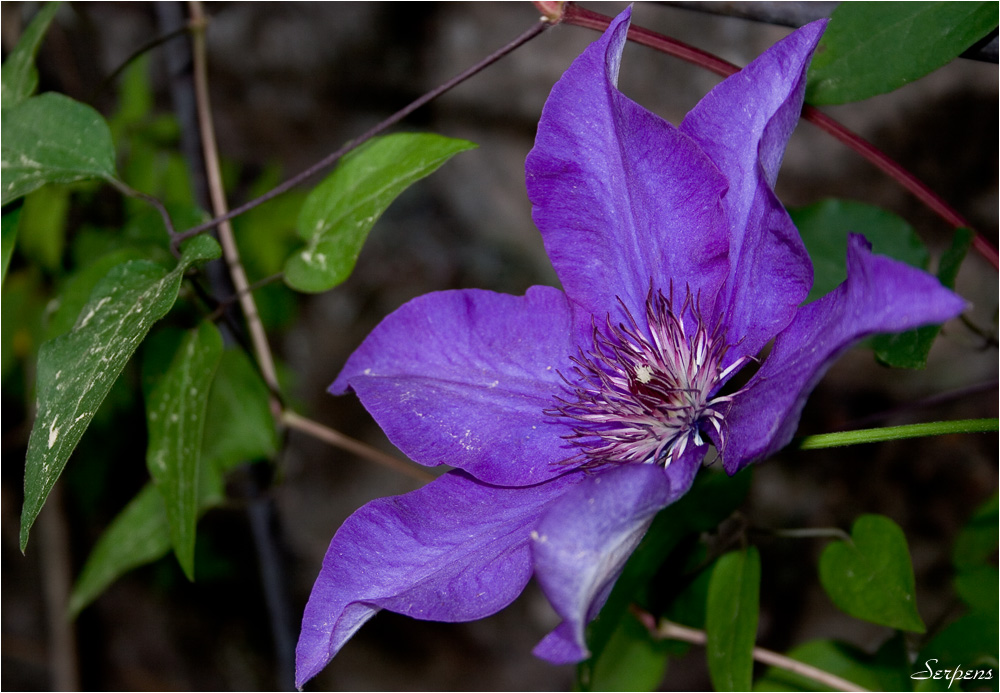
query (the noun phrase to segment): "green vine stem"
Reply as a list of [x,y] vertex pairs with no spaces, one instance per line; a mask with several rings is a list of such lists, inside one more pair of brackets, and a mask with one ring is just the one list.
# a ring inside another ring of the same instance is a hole
[[998,418],[986,418],[923,423],[813,435],[798,439],[792,443],[800,449],[819,449],[931,436],[962,433],[982,433],[998,431]]
[[[968,222],[925,184],[894,160],[869,142],[821,111],[807,104],[802,110],[802,118],[812,123],[858,153],[914,195],[926,206],[951,226],[971,228]],[[739,67],[712,54],[669,37],[632,24],[627,35],[630,40],[699,66],[726,78],[737,71]],[[603,31],[609,26],[612,18],[578,6],[571,2],[561,3],[536,3],[549,20],[596,30]],[[972,246],[995,268],[1000,267],[997,250],[977,231]]]

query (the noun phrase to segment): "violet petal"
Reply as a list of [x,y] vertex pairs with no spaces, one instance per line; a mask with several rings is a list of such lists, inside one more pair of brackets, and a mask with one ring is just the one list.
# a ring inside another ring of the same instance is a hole
[[523,298],[477,290],[431,293],[405,304],[379,324],[348,361],[329,391],[338,394],[352,388],[392,442],[414,461],[429,466],[444,464],[462,468],[484,482],[502,485],[532,485],[568,471],[560,462],[574,454],[561,437],[569,431],[566,427],[543,422],[542,410],[552,406],[562,383],[559,373],[570,370],[569,357],[577,352],[571,329],[571,312],[563,293],[551,287],[532,287]]
[[825,21],[818,21],[799,29],[764,52],[750,64],[715,87],[686,116],[679,129],[692,137],[727,177],[730,187],[723,201],[730,222],[730,267],[724,300],[716,308],[724,317],[730,336],[742,340],[729,353],[730,362],[746,355],[754,355],[787,324],[812,285],[812,267],[800,236],[772,190],[789,136],[797,123],[802,105],[808,64],[825,26]]
[[536,577],[549,600],[564,622],[535,647],[534,654],[555,663],[579,662],[589,656],[584,636],[585,625],[597,616],[630,555],[644,535],[657,512],[682,496],[690,487],[706,449],[692,445],[684,455],[666,468],[651,464],[625,465],[598,471],[570,490],[547,510],[533,535],[533,549]]
[[301,686],[322,669],[359,627],[382,608],[421,619],[452,622],[474,620],[497,612],[516,598],[532,575],[530,534],[546,506],[583,478],[583,472],[572,473],[530,488],[500,488],[482,484],[460,471],[450,472],[413,493],[371,501],[353,514],[335,533],[306,607],[297,652],[297,686]]
[[667,122],[626,98],[615,85],[630,12],[625,10],[602,37],[578,57],[554,87],[542,113],[535,144],[526,161],[526,182],[535,222],[543,236],[545,247],[568,296],[602,321],[610,311],[615,322],[621,319],[617,301],[620,297],[631,311],[640,313],[651,284],[667,292],[672,282],[682,301],[685,289],[712,301],[727,270],[725,221],[719,200],[727,184],[717,169],[692,141]]
[[935,277],[896,260],[871,254],[869,244],[862,236],[851,234],[847,254],[847,280],[826,296],[802,307],[789,327],[778,336],[770,355],[744,389],[734,395],[732,407],[726,418],[726,448],[723,453],[726,471],[732,474],[754,461],[764,458],[786,445],[793,438],[806,398],[834,360],[856,342],[872,334],[903,331],[925,325],[941,323],[960,314],[967,304],[964,300],[941,285]]

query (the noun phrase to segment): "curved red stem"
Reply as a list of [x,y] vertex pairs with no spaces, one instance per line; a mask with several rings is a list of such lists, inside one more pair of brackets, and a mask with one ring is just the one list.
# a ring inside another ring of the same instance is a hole
[[[953,227],[969,227],[968,222],[925,184],[893,159],[863,138],[813,106],[805,105],[801,117],[814,124],[861,155],[921,200],[928,208]],[[712,54],[674,39],[633,24],[629,28],[628,39],[699,66],[724,77],[739,71],[739,67]],[[602,31],[608,27],[612,18],[567,2],[563,7],[560,22]],[[984,236],[976,232],[972,246],[997,269],[999,265],[997,251]]]

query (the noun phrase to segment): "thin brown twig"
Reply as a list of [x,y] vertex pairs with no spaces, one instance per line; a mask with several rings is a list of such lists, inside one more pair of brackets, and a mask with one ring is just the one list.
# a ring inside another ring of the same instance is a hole
[[[109,176],[105,180],[121,193],[129,197],[141,200],[154,207],[160,215],[169,236],[172,237],[177,234],[168,211],[163,203],[155,197],[137,190],[131,187],[122,181],[114,177]],[[181,254],[178,248],[175,244],[171,243],[171,250],[175,256],[179,258]]]
[[345,450],[362,458],[376,463],[406,475],[423,483],[433,481],[436,477],[422,468],[414,464],[385,453],[364,443],[289,410],[285,410],[282,416],[282,421],[288,428],[300,431],[329,444]]
[[178,242],[206,231],[284,193],[333,165],[346,154],[403,119],[411,113],[475,75],[499,59],[550,28],[551,23],[543,18],[515,39],[466,70],[412,102],[375,126],[298,174],[280,184],[263,195],[247,202],[204,223],[178,234],[174,240]]
[[[756,661],[783,669],[790,672],[804,676],[835,690],[844,691],[865,691],[868,690],[852,682],[825,671],[765,648],[753,647],[753,657]],[[633,607],[632,611],[655,638],[663,640],[676,640],[702,646],[707,644],[707,635],[705,631],[687,627],[662,618],[659,622],[650,614],[640,609]]]
[[115,79],[136,60],[155,48],[183,34],[190,29],[186,24],[173,30],[153,38],[142,45],[120,63],[118,67],[102,80],[100,84],[91,92],[88,102],[93,102],[102,91],[112,84]]
[[[200,2],[196,0],[190,3],[191,15],[190,29],[192,38],[193,68],[199,127],[203,144],[204,158],[213,212],[219,218],[227,218],[227,204],[223,185],[208,88],[205,34],[207,19]],[[248,330],[261,374],[271,393],[270,400],[272,412],[277,420],[281,417],[282,405],[277,394],[280,390],[274,361],[253,295],[248,289],[249,283],[240,259],[231,224],[227,220],[218,224],[218,236],[225,260],[246,321]],[[176,235],[174,241],[180,240]]]

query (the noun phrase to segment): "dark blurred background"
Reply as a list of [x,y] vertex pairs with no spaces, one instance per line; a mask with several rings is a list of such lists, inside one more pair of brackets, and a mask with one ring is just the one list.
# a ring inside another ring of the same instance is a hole
[[[199,525],[197,583],[188,584],[171,556],[122,578],[68,628],[45,608],[77,573],[102,530],[145,480],[142,410],[136,406],[135,439],[123,428],[88,431],[81,453],[69,463],[59,496],[51,498],[24,558],[16,548],[26,439],[25,405],[5,398],[3,404],[3,689],[48,689],[67,679],[83,689],[257,690],[283,686],[248,521],[255,470],[241,470],[232,480],[228,507],[210,512]],[[399,129],[431,131],[479,143],[404,194],[377,224],[349,282],[323,295],[271,301],[273,340],[297,408],[321,422],[395,453],[356,400],[324,394],[346,357],[380,319],[409,298],[440,288],[478,287],[519,294],[532,284],[556,282],[530,217],[522,168],[547,91],[596,32],[559,25],[409,118]],[[248,199],[263,177],[299,171],[528,28],[539,15],[530,3],[210,3],[208,38],[212,100],[222,156],[228,161],[232,206]],[[885,513],[904,527],[913,555],[921,614],[931,626],[955,613],[948,563],[955,533],[997,486],[997,435],[964,435],[824,451],[787,451],[759,467],[744,514],[755,527],[848,527],[863,512]],[[311,685],[311,689],[388,690],[570,689],[574,670],[534,659],[530,649],[558,620],[533,584],[518,601],[494,617],[468,624],[423,623],[384,612],[366,625]],[[993,64],[960,59],[918,82],[862,103],[825,109],[915,172],[996,244],[997,220],[997,66]],[[817,388],[803,416],[802,434],[866,426],[997,415],[997,347],[957,322],[948,325],[923,372],[897,372],[881,368],[864,348],[848,353]],[[332,533],[352,511],[374,497],[411,491],[414,481],[293,432],[266,485],[265,500],[287,582],[293,631]],[[68,3],[61,9],[39,53],[40,89],[62,91],[109,114],[116,109],[116,89],[100,83],[138,47],[165,31],[165,9],[149,3]],[[760,645],[782,651],[811,638],[842,638],[871,651],[890,635],[890,630],[848,618],[833,607],[819,586],[815,566],[823,541],[764,539]],[[951,230],[880,172],[807,123],[792,138],[777,191],[789,207],[838,196],[880,205],[907,218],[935,254],[948,244]],[[665,5],[637,5],[634,22],[701,47],[742,66],[791,29]],[[628,46],[621,73],[622,91],[675,124],[718,79],[707,72],[645,48]],[[971,254],[958,278],[958,290],[974,304],[971,319],[996,334],[997,272]],[[662,685],[667,691],[709,688],[702,649],[671,663]],[[38,4],[2,3],[3,51],[8,53]],[[172,111],[163,47],[153,50],[150,64],[157,110]],[[273,217],[274,234],[287,238],[298,210]],[[612,16],[625,7],[621,2],[587,5]],[[784,3],[822,14],[834,3]]]

